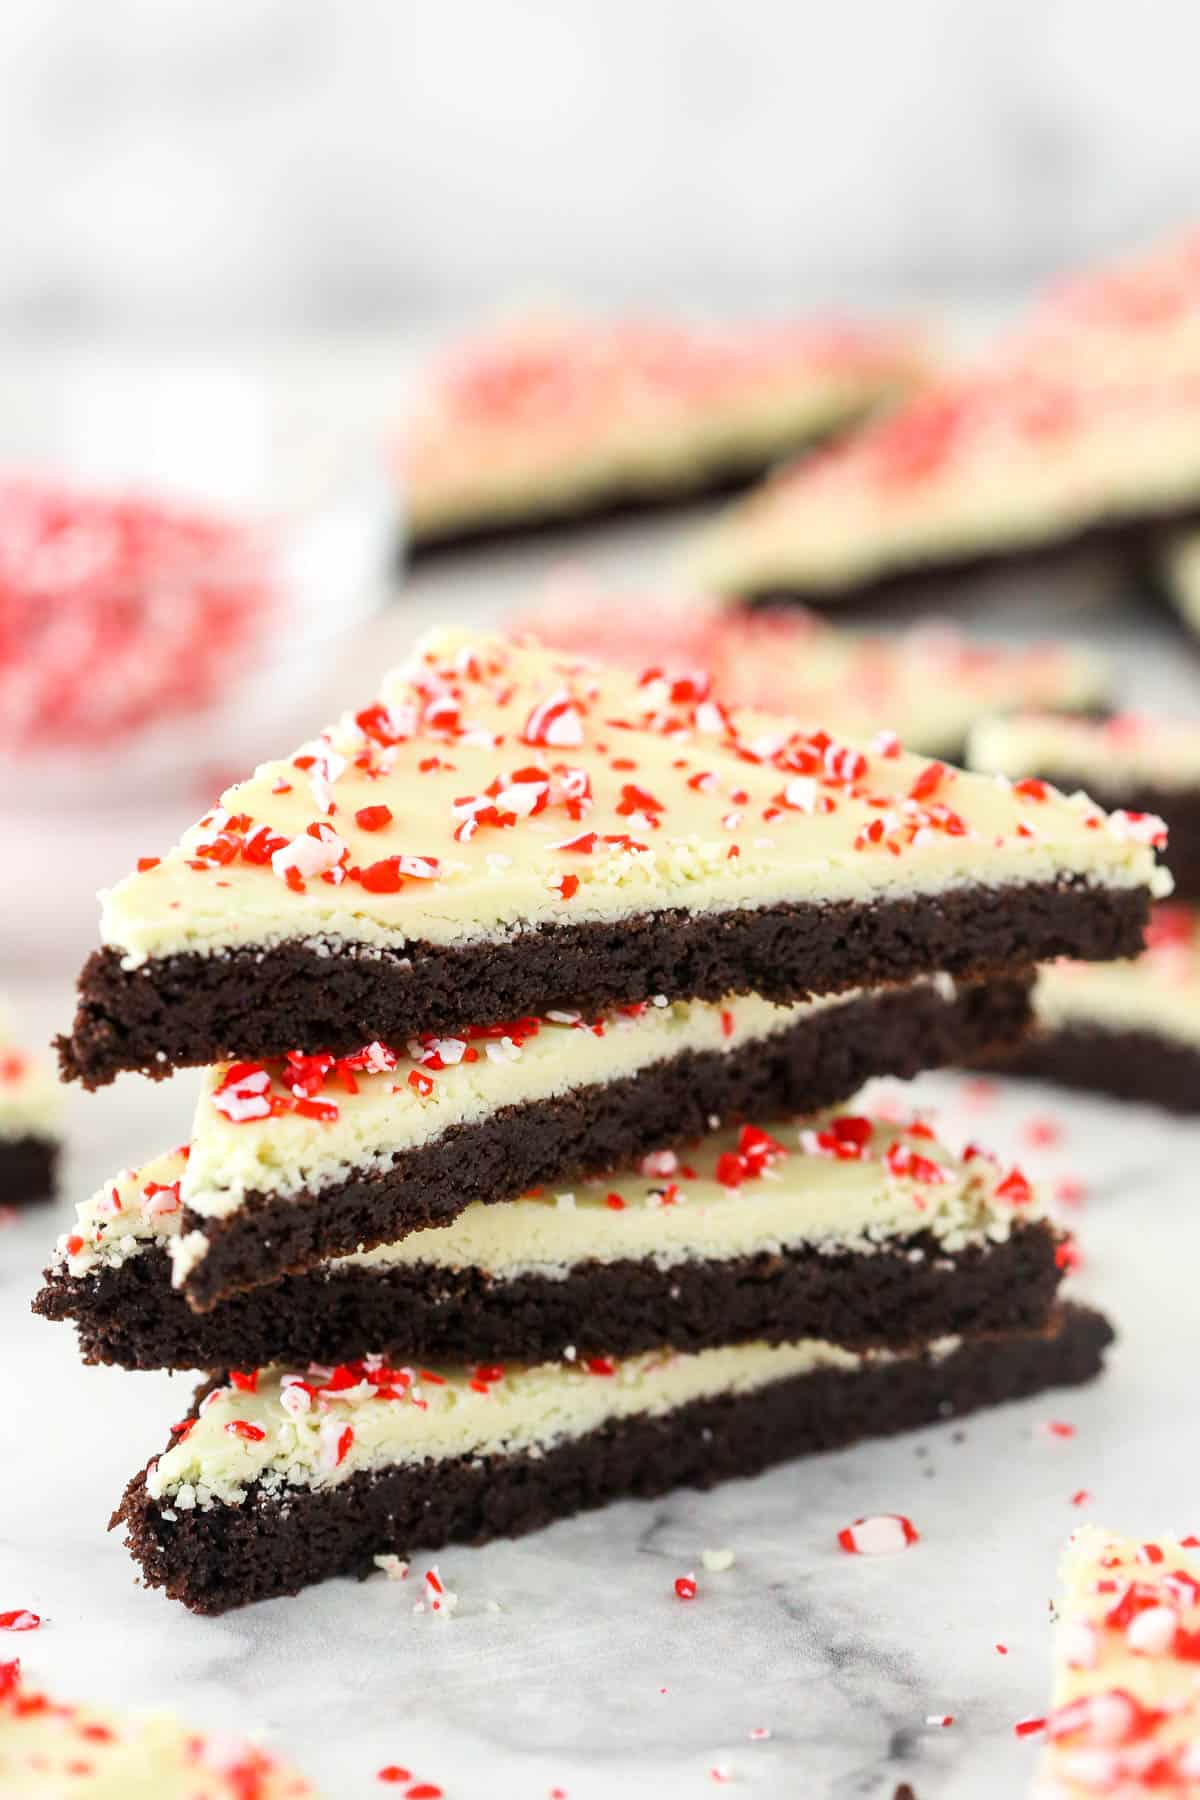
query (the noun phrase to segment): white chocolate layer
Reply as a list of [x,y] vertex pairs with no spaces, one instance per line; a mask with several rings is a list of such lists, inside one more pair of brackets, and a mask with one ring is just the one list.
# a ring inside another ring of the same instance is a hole
[[796,323],[725,328],[558,317],[524,320],[459,351],[433,378],[405,435],[399,459],[413,538],[465,526],[505,523],[531,513],[565,512],[614,493],[684,490],[707,472],[762,463],[855,417],[914,382],[920,365],[916,339],[892,330]]
[[[860,750],[816,740],[765,714],[730,714],[695,685],[681,693],[663,680],[592,668],[566,656],[448,629],[431,636],[383,686],[383,707],[333,728],[296,760],[265,764],[156,866],[127,877],[105,897],[102,934],[132,968],[153,956],[301,942],[325,951],[509,941],[540,925],[619,921],[664,908],[702,914],[791,902],[859,901],[941,894],[957,888],[1060,881],[1065,875],[1116,887],[1166,886],[1143,832],[1098,814],[1082,796],[1032,799],[993,779],[946,770],[922,800],[910,793],[925,778],[926,762],[879,746]],[[391,814],[378,830],[362,825],[364,809],[383,807]]]
[[1120,793],[1138,783],[1172,789],[1195,788],[1200,782],[1200,721],[1160,719],[1146,715],[1123,714],[1104,720],[1078,720],[1033,713],[979,722],[970,736],[967,761],[974,770],[1017,776],[1033,771],[1055,782],[1093,783],[1108,793]]
[[145,1713],[63,1703],[39,1693],[18,1677],[8,1679],[0,1668],[0,1792],[14,1800],[139,1800],[316,1800],[316,1789],[250,1741],[225,1732],[204,1734],[164,1712]]
[[1175,1800],[1200,1798],[1200,1695],[1195,1648],[1200,1630],[1200,1547],[1195,1538],[1160,1537],[1145,1541],[1114,1535],[1094,1525],[1073,1532],[1062,1564],[1053,1709],[1048,1718],[1036,1800],[1138,1800],[1168,1794]]
[[1045,1030],[1093,1027],[1108,1031],[1137,1030],[1160,1036],[1200,1050],[1200,912],[1174,905],[1159,909],[1149,935],[1149,948],[1138,959],[1091,965],[1067,962],[1044,966],[1039,972],[1034,995],[1035,1017]]
[[[322,1265],[328,1273],[396,1268],[475,1269],[498,1281],[529,1275],[561,1280],[585,1262],[647,1261],[664,1270],[689,1261],[726,1259],[798,1249],[865,1254],[928,1233],[948,1256],[973,1245],[1004,1242],[1017,1222],[1041,1217],[1037,1202],[1014,1203],[996,1192],[1006,1174],[980,1152],[963,1161],[919,1126],[915,1134],[901,1126],[873,1120],[859,1156],[839,1155],[834,1121],[855,1115],[829,1113],[804,1126],[771,1120],[763,1128],[777,1146],[760,1168],[751,1158],[742,1173],[720,1159],[737,1156],[744,1132],[728,1128],[679,1153],[660,1151],[639,1166],[596,1181],[498,1204],[473,1203],[452,1223]],[[57,1267],[74,1278],[117,1266],[155,1244],[169,1249],[181,1231],[181,1212],[171,1191],[184,1174],[185,1157],[177,1150],[117,1177],[77,1209],[77,1228],[57,1241]]]
[[1181,385],[1156,373],[1117,385],[1064,371],[998,366],[941,383],[831,451],[782,472],[732,508],[696,541],[683,567],[689,585],[727,594],[777,587],[819,591],[826,600],[888,574],[988,552],[1012,552],[1071,537],[1095,525],[1186,511],[1200,502],[1200,389],[1195,379]]
[[[506,1368],[497,1379],[480,1379],[472,1370],[396,1371],[383,1399],[366,1379],[352,1387],[290,1400],[287,1371],[261,1371],[255,1393],[223,1388],[207,1401],[191,1431],[153,1464],[146,1479],[150,1498],[180,1509],[242,1502],[249,1484],[259,1480],[269,1492],[335,1486],[361,1471],[422,1463],[427,1458],[478,1457],[544,1451],[617,1420],[662,1416],[700,1399],[751,1394],[774,1382],[824,1369],[850,1371],[880,1361],[898,1360],[885,1352],[854,1353],[818,1339],[786,1344],[751,1343],[682,1354],[654,1351],[617,1362],[605,1359]],[[947,1355],[958,1340],[945,1339],[929,1350]],[[226,1428],[250,1426],[250,1436]]]

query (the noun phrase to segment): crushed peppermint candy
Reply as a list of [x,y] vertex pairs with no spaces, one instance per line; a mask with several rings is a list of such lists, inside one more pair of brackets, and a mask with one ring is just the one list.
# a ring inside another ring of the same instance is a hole
[[706,1571],[714,1573],[725,1572],[734,1566],[736,1559],[734,1551],[726,1547],[706,1548],[702,1550],[701,1561]]
[[909,1519],[903,1515],[872,1515],[857,1519],[837,1533],[837,1541],[844,1551],[851,1554],[871,1556],[896,1554],[919,1542],[919,1534]]

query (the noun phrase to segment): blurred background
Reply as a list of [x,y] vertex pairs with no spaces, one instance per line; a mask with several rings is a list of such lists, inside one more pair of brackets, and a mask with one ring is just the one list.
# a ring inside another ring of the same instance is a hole
[[1200,16],[1189,0],[1157,0],[1147,9],[1104,0],[910,0],[904,6],[684,0],[399,0],[221,0],[201,7],[184,0],[6,0],[0,19],[0,318],[11,330],[189,338],[391,329],[403,322],[446,318],[542,284],[614,298],[758,306],[770,301],[967,301],[991,305],[1065,265],[1104,254],[1177,223],[1196,209],[1200,119],[1194,100]]

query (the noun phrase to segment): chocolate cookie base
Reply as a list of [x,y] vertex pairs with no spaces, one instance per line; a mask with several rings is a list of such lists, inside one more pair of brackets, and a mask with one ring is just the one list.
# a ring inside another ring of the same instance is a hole
[[57,1141],[30,1135],[19,1138],[0,1140],[0,1205],[18,1208],[51,1200],[55,1197],[57,1189],[57,1175],[60,1147]]
[[850,1097],[873,1075],[906,1076],[1019,1040],[1028,1022],[1029,991],[1023,981],[964,988],[946,1000],[932,984],[875,994],[807,1014],[786,1031],[727,1052],[687,1053],[612,1082],[580,1088],[559,1097],[503,1107],[482,1121],[454,1126],[423,1146],[396,1154],[388,1168],[361,1173],[340,1184],[286,1196],[248,1193],[236,1213],[213,1220],[184,1209],[184,1230],[203,1230],[209,1248],[182,1284],[189,1304],[197,1309],[341,1254],[403,1238],[415,1230],[449,1223],[472,1202],[504,1202],[532,1189],[626,1166],[654,1149],[700,1138],[716,1116],[729,1121],[813,1112]]
[[413,565],[422,569],[440,560],[468,553],[533,543],[542,544],[568,538],[582,529],[627,525],[638,520],[701,507],[701,503],[734,496],[762,480],[782,459],[791,459],[825,445],[855,426],[873,408],[867,405],[848,410],[836,423],[823,429],[799,431],[788,442],[776,442],[769,451],[734,457],[714,457],[700,463],[689,476],[670,483],[622,483],[558,507],[534,501],[526,511],[503,519],[479,518],[417,529],[397,546],[396,564],[401,571]]
[[987,1062],[1003,1073],[1044,1080],[1069,1088],[1089,1091],[1128,1101],[1148,1102],[1178,1114],[1200,1114],[1200,1050],[1150,1031],[1112,1029],[1101,1025],[1073,1025],[1035,1033],[1017,1052]]
[[651,1498],[682,1486],[707,1488],[724,1479],[752,1476],[784,1460],[899,1432],[1096,1376],[1113,1332],[1099,1313],[1066,1306],[1044,1333],[973,1338],[940,1360],[922,1354],[853,1371],[820,1370],[750,1392],[694,1402],[664,1416],[618,1421],[540,1454],[449,1458],[361,1473],[323,1489],[288,1488],[282,1498],[252,1484],[243,1503],[183,1511],[149,1498],[144,1471],[130,1483],[111,1524],[125,1526],[125,1542],[146,1581],[199,1613],[217,1614],[254,1601],[291,1593],[331,1576],[372,1574],[375,1556],[516,1536],[619,1498]]
[[780,1003],[944,972],[960,979],[984,979],[1062,956],[1106,961],[1140,953],[1150,900],[1148,889],[1099,886],[1068,877],[1058,883],[976,886],[874,902],[796,903],[695,914],[676,909],[642,914],[618,922],[539,927],[507,940],[449,946],[410,943],[406,954],[350,945],[322,948],[305,942],[158,958],[128,970],[114,947],[92,953],[82,972],[73,1034],[57,1039],[63,1076],[96,1088],[127,1069],[162,1078],[174,1069],[232,1059],[270,1059],[294,1049],[349,1054],[374,1039],[395,1043],[423,1031],[449,1032],[579,1005],[591,1016],[659,994],[717,1002],[729,994],[756,993]]
[[197,1315],[170,1283],[169,1257],[157,1247],[87,1279],[51,1273],[33,1309],[51,1319],[75,1318],[84,1361],[147,1369],[257,1368],[273,1363],[341,1363],[382,1352],[393,1365],[557,1361],[571,1345],[582,1355],[632,1355],[667,1343],[686,1353],[733,1342],[821,1339],[856,1349],[904,1346],[966,1332],[1034,1330],[1044,1322],[1057,1291],[1059,1234],[1043,1220],[1018,1225],[1005,1242],[973,1245],[949,1254],[928,1232],[864,1251],[832,1252],[799,1247],[727,1259],[692,1260],[660,1268],[650,1261],[584,1262],[559,1278],[527,1274],[499,1281],[474,1268],[450,1269],[431,1264],[386,1268],[341,1267],[292,1276]]
[[1075,562],[1095,556],[1115,562],[1134,586],[1164,531],[1200,522],[1200,499],[1115,520],[1104,519],[1028,545],[981,546],[969,552],[907,564],[846,586],[782,583],[726,591],[740,604],[753,609],[804,606],[848,616],[881,611],[929,613],[969,604],[989,577],[996,574],[1043,578],[1070,571]]

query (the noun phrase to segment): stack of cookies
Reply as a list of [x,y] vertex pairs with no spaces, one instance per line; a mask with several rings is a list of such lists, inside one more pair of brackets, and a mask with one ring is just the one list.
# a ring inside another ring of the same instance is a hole
[[1035,781],[998,781],[904,754],[889,732],[861,745],[724,704],[703,675],[613,672],[532,645],[447,629],[423,642],[372,703],[234,789],[162,859],[150,858],[105,898],[102,948],[83,970],[75,1029],[60,1045],[65,1073],[87,1084],[208,1064],[190,1143],[105,1183],[59,1246],[38,1308],[76,1321],[88,1360],[212,1371],[168,1445],[130,1484],[119,1512],[147,1581],[212,1613],[416,1549],[526,1530],[606,1500],[751,1473],[774,1461],[1095,1374],[1109,1332],[1099,1315],[1056,1303],[1062,1248],[1019,1171],[940,1144],[924,1121],[873,1119],[853,1097],[866,1078],[976,1058],[1016,1039],[1027,1025],[1032,965],[1063,954],[1090,961],[1137,953],[1153,896],[1164,888],[1148,825]]

